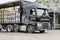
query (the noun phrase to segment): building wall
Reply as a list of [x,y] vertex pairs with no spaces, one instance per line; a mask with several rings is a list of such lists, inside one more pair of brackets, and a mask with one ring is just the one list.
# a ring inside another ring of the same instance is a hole
[[[43,0],[37,0],[37,2],[47,5],[50,3],[54,3],[56,1],[52,0],[45,0],[47,1]],[[60,5],[60,0],[58,0],[57,6],[59,3]]]
[[60,24],[60,15],[58,18],[58,24]]
[[[37,2],[45,3],[43,2],[47,3],[44,1],[48,1],[48,3],[54,2],[55,0],[37,0]],[[60,0],[56,0],[59,2],[57,3],[60,3]]]

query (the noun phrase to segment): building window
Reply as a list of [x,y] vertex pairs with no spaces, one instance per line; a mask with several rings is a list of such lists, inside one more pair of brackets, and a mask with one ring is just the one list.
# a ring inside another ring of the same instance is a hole
[[55,3],[58,3],[58,0],[54,0]]
[[48,0],[45,0],[46,3]]

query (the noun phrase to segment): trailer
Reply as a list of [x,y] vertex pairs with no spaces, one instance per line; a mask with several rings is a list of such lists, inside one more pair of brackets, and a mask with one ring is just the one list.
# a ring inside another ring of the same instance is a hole
[[[29,2],[29,1],[16,1],[16,2],[5,3],[5,4],[2,4],[0,5],[0,32],[3,29],[6,30],[8,32],[9,31],[9,32],[18,32],[18,31],[25,31],[29,33],[32,33],[36,31],[38,31],[42,33],[44,33],[45,32],[45,29],[48,29],[50,27],[50,16],[48,15],[48,10],[46,6],[42,5],[40,3],[36,3],[36,2]],[[14,11],[13,10],[11,10],[9,8],[12,8],[13,9],[12,7],[14,7]],[[18,8],[17,7],[18,7]],[[16,8],[17,8],[17,9]]]

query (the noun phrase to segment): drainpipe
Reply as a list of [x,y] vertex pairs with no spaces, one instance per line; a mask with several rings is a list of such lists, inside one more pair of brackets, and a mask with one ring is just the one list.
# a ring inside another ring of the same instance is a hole
[[54,27],[55,30],[55,28],[55,10],[53,15],[54,17],[53,19]]

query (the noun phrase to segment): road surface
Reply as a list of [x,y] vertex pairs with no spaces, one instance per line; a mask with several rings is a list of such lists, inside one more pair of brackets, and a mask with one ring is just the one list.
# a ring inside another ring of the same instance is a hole
[[35,33],[30,33],[18,32],[6,32],[4,31],[0,32],[0,40],[60,40],[60,30],[49,30],[44,33],[37,33],[39,32]]

